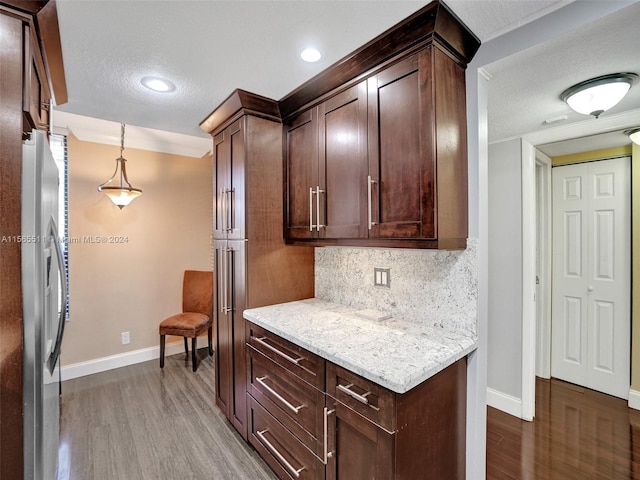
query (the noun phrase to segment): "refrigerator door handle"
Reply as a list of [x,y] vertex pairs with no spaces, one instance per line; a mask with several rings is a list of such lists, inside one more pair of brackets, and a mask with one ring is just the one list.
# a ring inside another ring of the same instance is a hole
[[50,355],[47,361],[47,368],[52,375],[61,351],[61,345],[64,333],[66,318],[66,302],[67,296],[66,273],[66,268],[63,257],[61,242],[59,238],[55,219],[51,216],[47,234],[53,238],[58,264],[58,271],[60,278],[60,302],[61,308],[59,314],[59,320],[56,340]]

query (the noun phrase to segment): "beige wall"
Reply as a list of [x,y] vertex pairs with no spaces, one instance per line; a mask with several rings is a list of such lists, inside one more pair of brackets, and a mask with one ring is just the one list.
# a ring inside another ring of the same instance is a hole
[[640,147],[634,143],[632,153],[632,184],[631,188],[632,194],[632,284],[632,348],[631,379],[631,390],[640,391],[640,195],[636,193],[640,191]]
[[[124,148],[129,178],[134,186],[143,190],[143,195],[121,210],[95,188],[112,175],[119,152],[119,146],[82,142],[70,134],[68,146],[69,168],[69,248],[70,270],[70,320],[67,324],[62,349],[62,366],[158,345],[158,323],[164,318],[180,311],[183,269],[211,270],[211,223],[212,205],[210,156],[202,159]],[[121,345],[121,334],[124,330],[130,332],[130,345]],[[95,243],[99,237],[107,237],[107,243]],[[119,238],[121,243],[113,243],[109,237]],[[168,341],[182,341],[174,337]]]

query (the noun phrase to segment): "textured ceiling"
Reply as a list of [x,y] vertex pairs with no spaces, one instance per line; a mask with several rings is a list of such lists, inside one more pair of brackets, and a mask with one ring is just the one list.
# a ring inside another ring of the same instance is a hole
[[[560,94],[573,84],[601,75],[618,72],[631,72],[640,73],[640,56],[637,51],[640,40],[640,2],[620,10],[594,23],[484,67],[491,77],[489,84],[489,137],[491,141],[555,127],[562,123],[572,123],[588,118],[571,110],[560,98]],[[635,85],[620,103],[604,114],[602,118],[629,110],[640,108],[640,85]],[[566,120],[559,122],[544,122],[566,116]]]
[[[206,137],[197,125],[237,87],[278,100],[322,70],[422,7],[429,2],[405,0],[326,0],[200,1],[178,0],[143,1],[139,0],[57,0],[63,52],[70,102],[57,108],[61,111],[170,132]],[[635,4],[584,28],[489,65],[485,69],[492,78],[489,84],[489,118],[490,140],[495,141],[550,127],[543,120],[566,115],[566,123],[585,119],[570,111],[557,95],[567,87],[592,76],[619,71],[640,71],[640,56],[631,51],[640,41],[640,4]],[[569,1],[506,0],[451,0],[446,2],[484,43],[573,2]],[[142,76],[162,75],[177,85],[176,91],[169,94],[154,93],[144,89],[139,82]],[[300,50],[311,42],[319,47],[325,56],[317,64],[306,64],[297,57]],[[640,87],[636,86],[617,110],[640,108]]]

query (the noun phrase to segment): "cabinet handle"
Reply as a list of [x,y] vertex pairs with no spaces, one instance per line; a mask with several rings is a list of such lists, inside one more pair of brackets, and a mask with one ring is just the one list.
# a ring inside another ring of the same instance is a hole
[[227,273],[226,260],[226,248],[222,247],[220,250],[221,268],[220,275],[222,282],[222,302],[221,309],[222,313],[227,313],[227,301],[228,297],[227,288],[228,288],[227,283],[228,277]]
[[300,357],[296,359],[286,354],[265,342],[265,337],[254,337],[254,340],[270,350],[288,361],[296,365],[299,365],[299,362],[303,360],[305,357]]
[[368,201],[368,230],[372,230],[370,229],[377,223],[372,221],[372,184],[378,183],[374,180],[373,180],[369,174],[367,182],[368,197],[367,195]]
[[267,385],[264,381],[268,376],[264,376],[262,377],[256,377],[256,381],[264,388],[274,396],[288,408],[296,414],[298,414],[300,409],[304,407],[304,404],[296,407],[289,402],[273,389]]
[[313,223],[313,196],[315,193],[312,187],[309,187],[309,209],[310,227],[310,231],[312,232],[315,226]]
[[221,230],[226,233],[226,208],[225,203],[226,205],[226,198],[225,189],[223,186],[220,190],[220,218]]
[[235,188],[231,188],[226,190],[226,194],[228,195],[228,201],[226,202],[227,208],[227,217],[228,215],[227,223],[227,227],[226,231],[229,232],[233,231],[233,224],[234,226],[233,217],[233,196],[235,192]]
[[325,193],[325,191],[321,190],[319,186],[317,186],[316,189],[316,220],[318,223],[316,224],[316,228],[319,233],[321,227],[322,228],[326,226],[322,224],[320,224],[320,193]]
[[350,389],[354,384],[350,384],[345,386],[338,383],[337,389],[345,393],[360,402],[376,410],[379,410],[379,408],[374,406],[369,403],[367,396],[372,393],[369,391],[362,395],[358,394]]
[[305,468],[303,465],[300,469],[295,469],[273,445],[268,441],[264,435],[264,433],[268,432],[268,429],[260,431],[256,431],[256,435],[260,440],[270,451],[283,465],[289,472],[291,474],[297,478],[299,478],[301,473]]
[[324,424],[323,422],[324,432],[324,452],[323,463],[326,465],[329,458],[333,457],[333,452],[328,452],[328,415],[329,415],[335,412],[335,409],[329,411],[327,407],[324,407],[323,416]]
[[231,275],[231,271],[233,264],[233,248],[225,248],[226,264],[227,291],[226,304],[226,309],[225,313],[229,313],[234,310],[233,303],[233,286],[230,280]]

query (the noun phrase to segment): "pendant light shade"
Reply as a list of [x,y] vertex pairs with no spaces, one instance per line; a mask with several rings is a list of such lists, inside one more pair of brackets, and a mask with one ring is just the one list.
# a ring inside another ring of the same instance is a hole
[[126,160],[123,156],[125,125],[121,123],[121,138],[120,157],[116,159],[116,168],[111,178],[99,186],[97,190],[106,194],[112,201],[116,205],[121,209],[130,204],[136,198],[142,194],[142,190],[132,186],[128,179],[126,171]]
[[598,77],[581,82],[567,89],[561,94],[560,98],[564,101],[576,112],[587,115],[592,115],[598,118],[602,113],[611,108],[621,101],[638,77],[638,75],[631,73],[617,73]]
[[636,127],[636,128],[631,129],[624,132],[625,134],[629,136],[630,140],[634,143],[638,145],[640,145],[640,127]]

